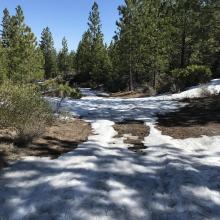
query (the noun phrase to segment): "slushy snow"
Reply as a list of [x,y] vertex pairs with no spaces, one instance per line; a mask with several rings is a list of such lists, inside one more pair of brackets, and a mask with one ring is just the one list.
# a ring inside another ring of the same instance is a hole
[[[116,98],[111,99],[96,97],[94,93],[88,89],[83,92],[89,92],[89,96],[79,100],[71,100],[65,99],[62,105],[62,109],[68,111],[73,115],[81,117],[91,122],[94,134],[90,136],[88,141],[80,145],[77,149],[54,160],[46,158],[27,157],[2,170],[0,174],[0,219],[18,220],[22,219],[89,220],[144,220],[153,219],[183,220],[220,219],[220,136],[211,137],[191,138],[183,140],[174,139],[168,136],[162,135],[160,131],[155,128],[156,113],[173,111],[186,104],[174,99],[186,96],[196,96],[200,87],[195,87],[189,92],[173,95],[136,99],[129,99],[125,100]],[[143,120],[150,129],[150,134],[145,138],[144,143],[147,147],[143,156],[128,150],[127,145],[123,143],[123,138],[115,138],[116,132],[113,128],[114,122],[125,119],[136,120]],[[220,89],[220,80],[216,80],[207,85],[208,90]],[[55,105],[58,99],[49,100]]]

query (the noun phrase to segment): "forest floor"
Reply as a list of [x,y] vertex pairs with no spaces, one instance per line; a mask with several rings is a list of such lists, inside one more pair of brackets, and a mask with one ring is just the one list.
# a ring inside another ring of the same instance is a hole
[[194,138],[200,137],[205,135],[208,136],[215,136],[220,135],[220,96],[216,96],[212,97],[195,99],[187,99],[185,102],[188,104],[186,106],[181,108],[177,111],[164,114],[157,114],[158,119],[157,122],[157,129],[161,130],[163,135],[167,135],[177,139]]
[[[104,220],[148,220],[156,219],[163,220],[167,219],[172,220],[180,219],[185,220],[192,219],[196,220],[219,219],[220,213],[220,135],[207,135],[188,138],[186,134],[182,137],[173,137],[171,131],[168,136],[162,133],[166,124],[177,127],[176,123],[180,120],[181,126],[175,129],[183,129],[182,127],[199,126],[203,123],[213,123],[217,126],[219,114],[215,106],[219,104],[218,98],[212,100],[205,107],[202,103],[208,100],[185,102],[182,98],[197,97],[201,91],[197,86],[181,94],[142,98],[134,98],[126,99],[97,97],[90,89],[84,89],[84,96],[87,91],[89,95],[79,100],[65,99],[60,110],[67,111],[74,117],[78,117],[91,123],[92,132],[84,143],[78,145],[73,151],[66,153],[55,159],[34,157],[26,157],[14,163],[0,171],[0,216],[4,219],[16,220],[21,219],[50,219],[93,220],[97,219]],[[220,80],[215,80],[206,86],[209,91],[220,90]],[[56,98],[47,98],[54,107],[60,99]],[[184,107],[188,115],[181,118]],[[194,113],[190,106],[197,109]],[[179,120],[173,120],[176,116]],[[193,119],[189,118],[192,113]]]
[[133,98],[141,98],[149,96],[149,94],[141,92],[131,91],[127,91],[125,92],[121,92],[111,93],[109,97],[120,98],[126,99]]
[[10,131],[2,130],[0,132],[0,168],[7,166],[11,162],[21,159],[28,156],[47,157],[54,159],[58,157],[62,154],[73,150],[77,148],[78,144],[82,143],[88,140],[88,136],[91,135],[91,128],[90,124],[82,120],[78,119],[70,120],[58,120],[50,127],[46,128],[46,130],[42,136],[36,139],[31,143],[24,147],[18,147],[13,144],[13,135]]

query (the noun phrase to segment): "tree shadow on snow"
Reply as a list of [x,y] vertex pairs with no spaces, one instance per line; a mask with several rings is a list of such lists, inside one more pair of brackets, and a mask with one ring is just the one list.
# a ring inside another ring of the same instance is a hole
[[[218,200],[220,185],[220,167],[206,164],[200,161],[197,154],[193,155],[186,155],[179,149],[175,148],[170,145],[158,145],[148,149],[146,156],[140,156],[126,149],[121,148],[116,145],[109,148],[109,152],[104,151],[102,146],[91,142],[55,160],[46,160],[32,161],[26,160],[16,163],[16,166],[11,166],[2,171],[0,178],[0,216],[7,219],[15,219],[21,216],[25,219],[101,219],[107,216],[111,219],[127,220],[148,219],[218,219],[220,215],[220,204]],[[158,148],[158,151],[153,150],[152,148]],[[76,163],[79,158],[81,162]],[[169,151],[169,156],[165,153]],[[160,151],[163,147],[164,152]],[[67,159],[72,158],[71,162]]]

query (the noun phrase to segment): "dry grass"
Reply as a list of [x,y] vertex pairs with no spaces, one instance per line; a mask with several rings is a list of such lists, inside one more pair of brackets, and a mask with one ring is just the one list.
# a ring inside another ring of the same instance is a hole
[[15,161],[27,156],[48,157],[53,159],[58,157],[62,154],[73,150],[81,143],[86,141],[91,133],[91,126],[86,122],[82,120],[76,119],[75,120],[63,121],[59,120],[52,126],[47,128],[44,134],[39,138],[34,140],[32,143],[25,147],[16,147],[13,143],[13,133],[7,130],[1,131],[0,140],[1,140],[0,147],[0,168],[6,166],[7,163],[11,161]]

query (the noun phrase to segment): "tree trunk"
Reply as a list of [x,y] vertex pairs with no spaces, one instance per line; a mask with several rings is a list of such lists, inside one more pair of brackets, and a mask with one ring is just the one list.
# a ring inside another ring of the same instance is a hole
[[184,68],[185,66],[185,61],[186,45],[186,16],[184,15],[183,31],[182,32],[181,48],[181,57],[180,64],[180,68]]
[[132,65],[132,56],[131,52],[132,54],[132,50],[131,46],[132,47],[131,32],[131,15],[129,16],[130,20],[130,24],[129,39],[129,91],[133,91],[134,87],[133,89],[133,80]]
[[134,87],[133,86],[133,76],[131,68],[130,67],[129,78],[129,91],[133,91]]
[[153,78],[153,87],[156,92],[156,75],[157,77],[156,71],[154,71]]

